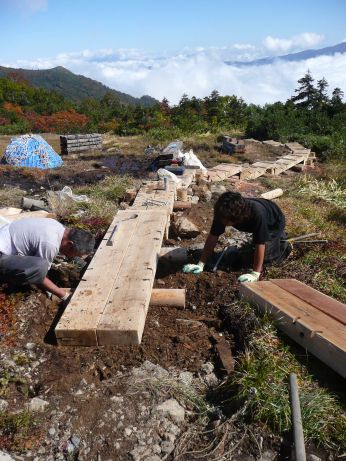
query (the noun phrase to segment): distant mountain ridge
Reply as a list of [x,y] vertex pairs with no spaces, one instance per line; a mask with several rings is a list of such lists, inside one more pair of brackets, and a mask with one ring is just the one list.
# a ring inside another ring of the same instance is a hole
[[270,57],[263,58],[251,61],[225,61],[226,64],[231,65],[237,67],[256,66],[272,64],[275,62],[280,60],[288,62],[297,61],[301,61],[322,56],[332,56],[338,53],[346,53],[346,42],[342,42],[342,43],[332,46],[316,50],[312,49],[290,54],[280,56]]
[[32,86],[44,88],[48,90],[53,90],[61,94],[66,98],[75,102],[79,102],[86,98],[94,98],[98,100],[102,99],[107,93],[111,93],[115,95],[123,105],[140,105],[148,107],[153,106],[159,102],[155,99],[147,95],[137,98],[132,96],[110,88],[103,84],[97,81],[82,75],[78,75],[61,66],[50,69],[40,70],[36,70],[9,68],[0,66],[0,77],[7,77],[13,74],[17,75],[25,80]]

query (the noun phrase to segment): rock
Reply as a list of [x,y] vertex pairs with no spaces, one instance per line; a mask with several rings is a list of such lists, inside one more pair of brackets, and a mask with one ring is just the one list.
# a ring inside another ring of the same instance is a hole
[[215,183],[211,185],[211,191],[212,199],[214,200],[216,200],[224,193],[228,191],[224,185]]
[[213,373],[214,369],[214,365],[210,362],[205,362],[201,367],[201,371],[202,369],[203,373],[208,374]]
[[201,202],[210,202],[210,201],[212,198],[212,192],[205,186],[193,186],[193,191],[196,196],[198,196]]
[[161,461],[161,458],[159,456],[155,455],[151,456],[150,456],[143,459],[143,461]]
[[36,344],[34,343],[27,343],[25,347],[27,350],[31,351],[35,349],[36,348]]
[[0,399],[0,412],[5,412],[9,406],[9,404],[6,400]]
[[190,201],[191,201],[192,204],[197,204],[199,201],[199,197],[197,196],[192,196]]
[[272,461],[277,458],[277,454],[273,451],[271,450],[267,450],[262,453],[261,461]]
[[55,428],[53,427],[51,428],[50,428],[48,432],[50,436],[54,436],[56,432]]
[[132,429],[130,428],[125,428],[124,433],[125,436],[127,437],[131,436],[132,432]]
[[308,460],[306,461],[322,461],[321,458],[313,454],[308,454],[306,459]]
[[165,441],[161,443],[161,448],[162,452],[168,455],[172,453],[174,449],[174,444],[170,441]]
[[181,238],[186,238],[188,239],[197,237],[200,233],[199,229],[187,218],[185,217],[179,217],[174,220],[174,221],[172,226],[175,233],[175,234]]
[[180,422],[184,421],[185,417],[185,411],[183,407],[174,399],[169,399],[156,407],[156,411],[164,416],[170,416],[174,421],[179,423]]
[[191,385],[193,381],[193,375],[192,373],[187,371],[184,371],[180,373],[178,378],[183,384],[187,385]]
[[129,208],[130,206],[128,203],[124,202],[120,202],[119,207],[121,210],[125,210]]
[[142,377],[140,378],[146,377],[162,379],[160,378],[166,378],[169,376],[169,372],[160,366],[156,365],[151,362],[147,360],[140,366],[142,367],[134,368],[131,373],[135,376]]
[[0,461],[14,461],[14,459],[7,453],[0,450]]
[[28,410],[34,412],[43,412],[49,406],[49,402],[42,399],[38,397],[33,397],[27,405]]

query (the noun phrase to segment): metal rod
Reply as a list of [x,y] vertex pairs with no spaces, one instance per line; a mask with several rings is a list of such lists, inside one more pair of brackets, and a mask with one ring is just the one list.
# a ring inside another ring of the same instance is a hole
[[296,245],[297,244],[314,243],[328,243],[328,240],[300,240],[302,241],[298,241],[292,242]]
[[299,397],[298,390],[297,377],[295,373],[290,373],[289,378],[290,398],[291,408],[291,412],[293,431],[294,444],[295,456],[295,461],[306,461],[306,455],[305,450],[303,429]]
[[223,250],[221,254],[217,260],[216,263],[213,268],[213,272],[216,272],[219,265],[226,251],[229,247],[230,246],[226,246]]
[[290,241],[288,242],[297,241],[303,239],[310,238],[308,237],[313,237],[318,235],[318,233],[309,233],[311,234],[301,235],[296,237],[285,239],[282,240],[285,241]]

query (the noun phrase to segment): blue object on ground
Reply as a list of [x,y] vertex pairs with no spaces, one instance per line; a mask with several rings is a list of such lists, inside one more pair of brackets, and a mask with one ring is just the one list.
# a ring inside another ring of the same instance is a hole
[[174,173],[176,175],[183,175],[184,171],[185,171],[185,167],[183,166],[170,166],[168,165],[163,168],[170,172]]
[[4,154],[3,159],[4,162],[10,165],[16,166],[37,168],[42,169],[55,168],[62,165],[63,161],[59,155],[54,150],[41,136],[30,134],[12,138],[11,142],[7,147]]

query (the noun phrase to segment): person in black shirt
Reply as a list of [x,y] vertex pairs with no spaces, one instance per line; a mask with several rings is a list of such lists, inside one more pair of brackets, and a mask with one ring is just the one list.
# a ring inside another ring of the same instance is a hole
[[238,281],[243,282],[252,282],[258,280],[264,264],[269,264],[281,262],[289,253],[289,245],[286,240],[285,227],[285,218],[281,210],[275,203],[265,199],[259,198],[243,198],[240,193],[232,192],[226,192],[219,197],[214,207],[214,218],[209,235],[206,241],[200,261],[197,265],[193,264],[186,264],[182,270],[186,273],[192,273],[197,274],[202,272],[206,262],[213,252],[218,240],[219,236],[225,232],[226,226],[231,226],[240,231],[253,233],[253,245],[252,250],[244,259],[241,249],[238,254],[240,263],[244,267],[248,267],[252,266],[252,272],[239,276]]

